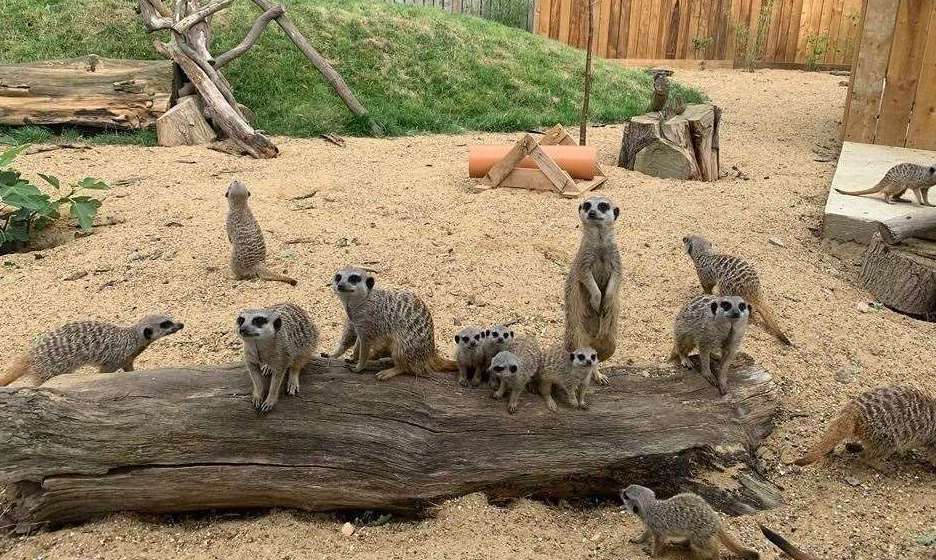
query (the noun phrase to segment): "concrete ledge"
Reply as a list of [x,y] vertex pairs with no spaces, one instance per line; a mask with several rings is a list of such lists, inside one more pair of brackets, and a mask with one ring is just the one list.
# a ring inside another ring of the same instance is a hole
[[[907,215],[919,215],[936,212],[936,208],[918,206],[911,192],[906,192],[904,197],[914,202],[886,204],[881,195],[850,196],[837,193],[836,188],[853,191],[867,188],[877,183],[892,166],[904,162],[910,162],[931,165],[936,162],[936,152],[886,146],[845,142],[831,183],[829,196],[824,211],[823,234],[825,238],[841,241],[851,241],[867,244],[877,230],[876,221]],[[936,240],[936,229],[927,234],[924,238]],[[936,186],[930,197],[936,196]]]

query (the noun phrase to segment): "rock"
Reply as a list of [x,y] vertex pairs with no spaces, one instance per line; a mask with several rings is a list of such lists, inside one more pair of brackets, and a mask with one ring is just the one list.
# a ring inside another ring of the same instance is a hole
[[88,275],[88,271],[78,271],[68,276],[63,278],[64,281],[72,281],[80,279]]
[[780,239],[775,237],[772,237],[768,239],[769,243],[779,247],[785,248],[787,246]]
[[861,371],[861,367],[856,364],[848,364],[838,369],[834,375],[834,378],[841,383],[846,384],[854,382],[857,378]]
[[845,482],[849,484],[851,486],[856,487],[860,486],[861,482],[857,479],[853,477],[845,477]]
[[353,535],[355,531],[354,525],[347,521],[341,528],[341,532],[344,536],[349,537]]

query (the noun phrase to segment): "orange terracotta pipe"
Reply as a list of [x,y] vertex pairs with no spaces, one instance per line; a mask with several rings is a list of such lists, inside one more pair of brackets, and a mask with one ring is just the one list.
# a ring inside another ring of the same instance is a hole
[[[598,149],[594,146],[556,145],[540,146],[544,152],[548,155],[565,171],[572,177],[576,179],[590,180],[594,178],[594,172]],[[469,176],[475,178],[484,177],[493,166],[499,161],[512,149],[513,145],[479,145],[469,147]],[[529,157],[525,157],[517,167],[526,168],[537,168],[536,163]]]

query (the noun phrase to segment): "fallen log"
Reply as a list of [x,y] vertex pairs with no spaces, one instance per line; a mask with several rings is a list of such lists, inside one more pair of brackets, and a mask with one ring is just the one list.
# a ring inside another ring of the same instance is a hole
[[169,109],[173,75],[172,64],[166,61],[139,61],[102,58],[93,55],[88,57],[20,64],[0,65],[0,125],[65,125],[124,130],[142,129],[151,126],[157,118]]
[[25,531],[73,522],[116,511],[171,512],[217,509],[288,507],[314,511],[374,509],[408,515],[426,514],[442,500],[482,490],[495,500],[524,496],[551,498],[600,495],[613,496],[627,483],[641,483],[666,494],[687,489],[703,495],[720,510],[736,515],[777,505],[778,490],[748,468],[754,449],[769,431],[778,408],[778,389],[769,375],[743,355],[730,376],[734,402],[726,403],[701,376],[660,366],[628,367],[612,372],[612,385],[595,389],[588,412],[563,408],[551,414],[537,395],[524,395],[518,415],[507,415],[505,404],[491,400],[489,389],[459,388],[453,377],[401,378],[378,383],[372,375],[353,375],[341,362],[317,360],[303,373],[301,396],[283,398],[271,414],[258,417],[250,403],[250,380],[241,365],[64,376],[40,388],[0,388],[0,481],[10,502],[0,523]]
[[880,234],[875,234],[869,244],[865,254],[859,281],[863,288],[868,290],[884,305],[901,313],[929,321],[936,321],[936,242],[922,240],[914,238],[906,239],[900,245],[890,246],[885,243]]
[[891,218],[878,222],[878,231],[884,243],[888,245],[895,245],[910,237],[915,237],[921,234],[925,234],[930,237],[936,234],[936,211],[921,215],[915,215],[909,214],[902,216]]

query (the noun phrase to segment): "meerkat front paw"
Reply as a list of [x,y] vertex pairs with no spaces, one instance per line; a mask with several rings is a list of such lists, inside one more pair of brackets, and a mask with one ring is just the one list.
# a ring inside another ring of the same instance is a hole
[[258,410],[261,415],[269,413],[274,407],[276,403],[268,400],[262,403]]
[[509,403],[507,407],[507,409],[509,414],[514,414],[518,411],[519,407],[519,403]]
[[582,410],[588,410],[590,407],[589,403],[588,403],[583,399],[581,399],[578,403],[578,408]]
[[607,375],[597,370],[594,374],[594,381],[601,385],[609,385],[610,381]]
[[261,394],[257,393],[253,393],[252,398],[252,403],[255,409],[259,411],[261,406],[263,402],[263,398]]
[[294,381],[290,380],[287,385],[287,394],[291,396],[298,396],[300,387],[298,380]]
[[467,387],[469,383],[467,377],[463,375],[459,375],[458,380],[458,384],[463,387]]
[[556,402],[554,400],[550,399],[551,400],[547,400],[546,405],[548,409],[552,412],[558,412],[558,406]]
[[265,377],[269,377],[272,373],[272,369],[269,365],[263,364],[260,369],[261,375]]

